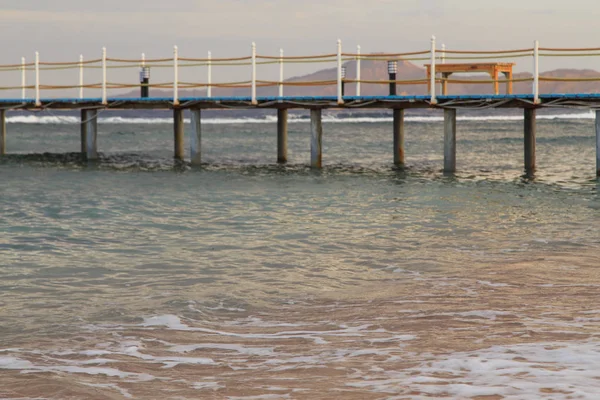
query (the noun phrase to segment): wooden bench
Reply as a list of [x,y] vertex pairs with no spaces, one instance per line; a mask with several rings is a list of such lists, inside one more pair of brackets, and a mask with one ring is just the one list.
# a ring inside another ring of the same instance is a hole
[[[497,96],[499,93],[499,81],[498,79],[499,73],[503,73],[507,79],[506,86],[506,90],[507,94],[512,94],[513,90],[513,69],[514,63],[454,63],[450,64],[436,64],[436,76],[438,73],[442,75],[442,94],[447,96],[447,79],[454,73],[462,72],[467,73],[481,72],[488,73],[494,82],[494,92]],[[428,82],[428,92],[431,93],[431,64],[426,64]]]

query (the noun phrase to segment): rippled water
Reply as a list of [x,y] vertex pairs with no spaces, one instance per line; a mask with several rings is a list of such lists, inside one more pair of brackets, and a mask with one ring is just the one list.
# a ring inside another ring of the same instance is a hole
[[324,170],[309,170],[309,126],[301,122],[290,124],[290,165],[276,166],[275,124],[206,124],[203,129],[204,167],[197,169],[172,163],[172,132],[170,124],[101,123],[99,137],[100,163],[86,164],[74,153],[78,150],[78,125],[8,123],[8,156],[0,160],[0,398],[97,399],[148,398],[225,399],[415,399],[426,398],[535,399],[595,398],[600,389],[600,303],[600,201],[596,177],[593,120],[576,118],[538,122],[538,173],[534,180],[522,178],[522,122],[511,120],[458,121],[458,175],[442,176],[442,124],[438,122],[407,122],[407,172],[395,171],[391,165],[391,123],[387,122],[324,124]]

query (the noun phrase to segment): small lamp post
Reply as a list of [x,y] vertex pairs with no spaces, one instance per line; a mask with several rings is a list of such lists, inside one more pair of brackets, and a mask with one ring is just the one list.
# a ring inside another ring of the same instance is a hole
[[388,61],[388,68],[389,80],[393,82],[389,82],[389,95],[394,97],[397,93],[396,87],[397,67],[397,61]]
[[150,72],[150,68],[145,66],[144,66],[140,68],[140,74],[141,94],[141,98],[148,98],[149,96],[149,86]]

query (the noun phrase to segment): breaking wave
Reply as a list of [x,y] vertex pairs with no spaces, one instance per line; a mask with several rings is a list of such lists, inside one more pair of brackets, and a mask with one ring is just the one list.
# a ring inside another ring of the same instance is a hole
[[[16,115],[7,117],[7,123],[34,124],[79,124],[80,120],[78,116],[39,115]],[[117,116],[105,117],[99,116],[99,123],[108,124],[172,124],[172,118],[166,117],[147,118],[141,117],[125,117]],[[341,116],[324,114],[323,123],[342,123],[346,124],[357,123],[381,123],[392,122],[392,116]],[[221,118],[207,117],[202,120],[202,124],[270,124],[276,122],[276,116],[269,115],[257,118],[243,117]],[[460,121],[491,122],[507,122],[524,120],[522,115],[484,115],[478,116],[465,115],[456,117]],[[593,120],[596,116],[592,111],[588,112],[538,115],[538,120]],[[407,115],[404,121],[420,123],[439,122],[443,121],[443,116],[439,115],[425,116]],[[289,123],[307,122],[310,117],[303,115],[289,115]],[[185,119],[185,123],[190,123],[190,119]]]

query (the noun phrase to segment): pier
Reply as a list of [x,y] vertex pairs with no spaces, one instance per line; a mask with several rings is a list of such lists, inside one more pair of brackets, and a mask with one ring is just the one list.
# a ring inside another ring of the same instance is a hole
[[[97,160],[100,144],[97,139],[99,110],[166,109],[173,111],[173,152],[175,160],[186,161],[184,112],[191,112],[189,161],[193,166],[202,164],[201,121],[202,109],[273,109],[277,111],[277,150],[274,162],[287,163],[288,110],[297,109],[310,110],[310,166],[321,169],[323,160],[322,139],[327,130],[322,123],[322,109],[390,109],[394,118],[390,130],[393,140],[390,161],[399,169],[405,168],[405,139],[404,110],[419,108],[444,110],[444,153],[443,172],[451,174],[457,171],[457,114],[462,110],[483,110],[495,108],[521,108],[524,117],[523,138],[523,167],[526,174],[534,174],[536,167],[536,110],[543,108],[584,108],[596,110],[596,174],[600,177],[600,93],[540,93],[540,82],[575,82],[600,81],[600,76],[592,78],[558,78],[540,75],[540,59],[544,57],[584,57],[600,56],[600,48],[542,48],[536,40],[531,48],[485,51],[437,49],[434,37],[427,50],[400,53],[361,53],[360,45],[351,53],[343,52],[339,39],[334,53],[303,56],[285,56],[282,49],[278,55],[259,55],[253,42],[248,55],[234,58],[213,58],[210,51],[205,58],[180,57],[176,45],[170,58],[148,59],[143,55],[138,59],[108,58],[106,49],[102,49],[101,58],[86,60],[81,55],[77,61],[41,61],[39,53],[35,54],[34,61],[0,65],[0,79],[4,73],[20,74],[20,84],[0,87],[0,93],[20,92],[21,96],[0,96],[0,156],[10,151],[6,146],[6,115],[14,110],[81,110],[81,155],[88,160]],[[314,81],[284,80],[284,64],[309,62],[334,64],[335,79]],[[234,66],[246,69],[249,81],[213,82],[213,71],[224,66]],[[361,79],[361,61],[387,62],[389,80]],[[424,68],[423,79],[396,80],[397,63],[404,61],[421,62]],[[52,84],[41,79],[41,73],[52,70],[69,70],[76,84]],[[490,89],[490,94],[464,95],[450,95],[451,84],[477,84]],[[288,87],[330,87],[335,88],[335,95],[285,95]],[[115,82],[107,78],[112,69],[139,69],[139,81]],[[279,76],[273,80],[258,79],[258,68],[268,65],[279,67]],[[361,95],[361,88],[366,85],[385,85],[389,87],[389,95]],[[492,79],[451,79],[450,75],[456,72],[486,72]],[[180,79],[181,70],[201,67],[207,74],[194,81]],[[515,59],[530,66],[531,76],[515,78],[512,71]],[[172,77],[170,82],[152,83],[150,69],[168,70]],[[397,88],[406,85],[423,87],[422,95],[397,95]],[[528,93],[512,94],[515,83],[527,83],[532,88]],[[218,96],[215,92],[222,89],[243,90],[247,95]],[[86,73],[93,69],[102,77],[99,82],[86,83]],[[118,90],[139,90],[139,97],[120,97],[114,93]],[[76,92],[73,97],[48,97],[51,91]],[[181,90],[203,90],[202,96],[180,96]],[[345,72],[350,62],[355,68],[355,76],[349,78]],[[151,96],[154,90],[169,91],[170,95]],[[508,94],[498,94],[500,84],[506,84]],[[273,88],[273,94],[261,95],[258,91]],[[33,73],[34,83],[27,84],[27,79]],[[100,95],[85,96],[90,90]],[[347,88],[352,88],[353,94],[347,95]]]

